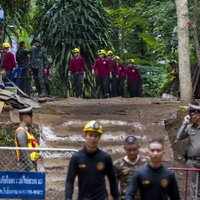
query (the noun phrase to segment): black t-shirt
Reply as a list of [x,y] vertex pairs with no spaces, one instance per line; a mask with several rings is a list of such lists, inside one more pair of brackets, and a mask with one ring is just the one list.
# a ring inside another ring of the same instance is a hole
[[78,200],[105,200],[109,197],[106,189],[105,180],[105,176],[107,176],[110,183],[110,187],[111,193],[115,200],[119,200],[119,195],[115,177],[114,170],[112,162],[110,155],[103,151],[99,149],[93,153],[88,153],[85,147],[83,149],[73,155],[69,164],[68,173],[66,181],[66,187],[65,200],[71,200],[73,192],[73,186],[75,177],[78,176],[78,188],[79,186]]
[[140,191],[141,200],[168,200],[168,196],[171,200],[180,200],[180,198],[177,184],[174,173],[166,168],[162,165],[157,169],[152,168],[149,164],[143,168],[138,170],[133,177],[129,185],[125,198],[125,200],[134,200],[134,197],[138,188]]
[[30,52],[32,51],[28,51],[22,48],[19,48],[16,53],[16,60],[18,64],[18,66],[23,68],[27,69],[29,65],[29,59],[28,54],[32,53]]

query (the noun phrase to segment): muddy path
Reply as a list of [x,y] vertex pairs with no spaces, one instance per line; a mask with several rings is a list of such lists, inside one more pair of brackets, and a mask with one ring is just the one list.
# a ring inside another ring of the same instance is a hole
[[165,127],[166,120],[176,119],[179,105],[177,102],[171,102],[161,101],[160,99],[138,98],[131,99],[115,98],[103,100],[88,100],[72,98],[50,102],[42,105],[42,109],[34,110],[35,123],[38,123],[42,131],[42,136],[45,142],[45,147],[67,148],[80,149],[84,142],[82,131],[84,124],[89,120],[99,120],[103,125],[103,131],[104,133],[100,145],[102,148],[111,153],[114,158],[122,155],[119,154],[124,152],[121,149],[123,138],[127,135],[134,135],[140,139],[142,146],[141,151],[145,151],[147,142],[154,138],[162,139],[166,147],[167,151],[165,158],[165,160],[173,160],[173,151],[171,151],[171,145]]

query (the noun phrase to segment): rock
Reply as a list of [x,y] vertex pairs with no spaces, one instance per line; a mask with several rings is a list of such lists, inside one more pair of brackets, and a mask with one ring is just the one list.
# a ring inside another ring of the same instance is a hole
[[178,98],[172,95],[167,93],[163,93],[161,97],[162,100],[172,100],[177,101],[178,99]]

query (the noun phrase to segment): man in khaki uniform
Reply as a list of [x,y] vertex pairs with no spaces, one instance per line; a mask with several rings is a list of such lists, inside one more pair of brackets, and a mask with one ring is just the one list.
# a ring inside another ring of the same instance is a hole
[[[32,107],[30,107],[23,109],[19,110],[19,114],[20,122],[19,127],[16,129],[15,134],[15,143],[16,147],[20,147],[37,148],[39,147],[38,141],[37,140],[29,130],[29,129],[32,124]],[[18,150],[16,151],[17,155],[18,165],[18,170],[21,171],[35,171],[37,170],[37,166],[36,163],[39,158],[39,152],[36,150],[26,151],[28,150]]]
[[[126,153],[126,155],[122,158],[119,159],[115,161],[114,165],[116,176],[120,189],[119,188],[120,194],[120,199],[123,200],[124,200],[126,191],[129,183],[133,176],[133,175],[138,168],[142,167],[146,164],[148,163],[148,158],[139,154],[139,149],[140,145],[137,138],[131,135],[129,136],[127,136],[124,141],[124,149]],[[139,199],[137,194],[136,200],[140,200]]]
[[[189,138],[189,145],[187,149],[187,156],[186,154],[187,160],[187,167],[192,168],[200,168],[200,106],[189,104],[189,114],[184,117],[184,120],[182,125],[179,130],[177,137],[178,140],[182,140],[186,138]],[[190,192],[191,200],[195,200],[200,199],[200,188],[199,173],[193,172],[191,170],[190,175]]]

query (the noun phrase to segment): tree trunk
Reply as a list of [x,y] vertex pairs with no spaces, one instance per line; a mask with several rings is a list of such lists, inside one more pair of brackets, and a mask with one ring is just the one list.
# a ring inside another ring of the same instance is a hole
[[177,15],[178,25],[178,42],[179,62],[179,70],[180,90],[180,102],[182,106],[184,106],[192,102],[192,90],[191,71],[190,67],[189,48],[189,39],[188,26],[187,22],[189,21],[188,16],[188,1],[186,0],[176,0]]
[[196,66],[195,64],[194,67],[192,69],[192,79],[193,91],[193,95],[196,89],[197,84],[199,80],[200,72],[200,46],[198,36],[198,29],[197,27],[199,14],[198,11],[198,1],[196,0],[194,0],[193,17],[193,24],[192,26],[193,30],[193,34],[195,45],[197,61],[198,62]]

